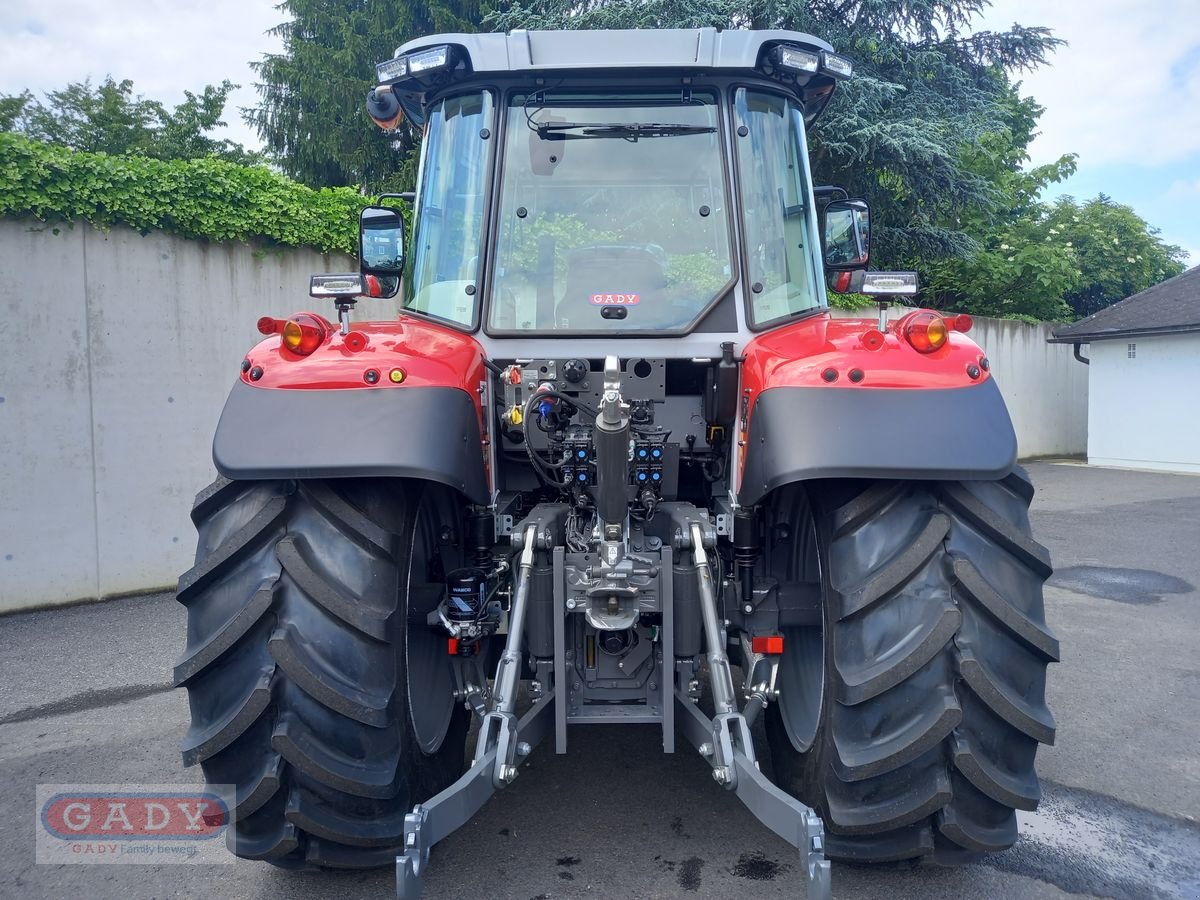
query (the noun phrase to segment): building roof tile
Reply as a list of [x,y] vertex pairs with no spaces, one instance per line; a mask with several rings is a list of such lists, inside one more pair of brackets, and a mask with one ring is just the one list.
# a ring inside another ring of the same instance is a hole
[[1196,266],[1172,278],[1162,282],[1067,326],[1056,329],[1049,341],[1061,343],[1087,343],[1100,340],[1183,332],[1200,331],[1200,266]]

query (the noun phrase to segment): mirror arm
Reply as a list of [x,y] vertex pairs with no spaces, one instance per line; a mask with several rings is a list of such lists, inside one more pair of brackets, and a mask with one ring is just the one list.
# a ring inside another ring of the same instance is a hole
[[849,193],[845,188],[833,185],[818,185],[813,188],[814,196],[818,199],[825,199],[830,202],[840,199],[845,200],[849,199]]
[[351,329],[350,315],[351,311],[355,308],[356,302],[354,298],[338,298],[335,302],[340,328],[340,334],[344,336],[349,334]]

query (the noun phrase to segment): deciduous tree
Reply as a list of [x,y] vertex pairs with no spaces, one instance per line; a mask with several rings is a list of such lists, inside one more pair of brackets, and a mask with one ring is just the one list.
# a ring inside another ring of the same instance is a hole
[[183,102],[170,111],[160,102],[135,94],[132,80],[117,81],[110,76],[95,86],[89,80],[71,83],[61,90],[47,92],[44,103],[27,91],[11,96],[0,96],[0,131],[18,131],[34,139],[84,152],[145,156],[160,159],[190,159],[211,156],[242,163],[262,161],[260,156],[231,141],[211,137],[210,131],[225,124],[222,117],[228,94],[238,86],[224,80],[220,86],[207,85],[199,95],[187,91]]

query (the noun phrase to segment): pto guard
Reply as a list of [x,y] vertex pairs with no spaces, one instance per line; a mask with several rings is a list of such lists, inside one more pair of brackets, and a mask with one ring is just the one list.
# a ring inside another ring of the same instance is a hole
[[233,480],[295,478],[403,477],[434,481],[458,490],[474,503],[487,504],[488,493],[476,402],[461,388],[406,386],[400,389],[261,389],[239,381],[232,389],[219,422],[213,444],[213,461],[219,473]]

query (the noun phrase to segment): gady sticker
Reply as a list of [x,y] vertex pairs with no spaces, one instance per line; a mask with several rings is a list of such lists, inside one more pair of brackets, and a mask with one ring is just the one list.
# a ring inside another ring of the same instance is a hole
[[640,302],[640,294],[636,293],[593,293],[590,297],[590,304],[598,306],[627,306],[638,305]]

